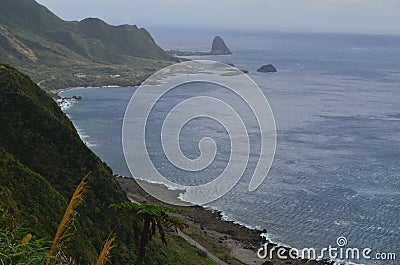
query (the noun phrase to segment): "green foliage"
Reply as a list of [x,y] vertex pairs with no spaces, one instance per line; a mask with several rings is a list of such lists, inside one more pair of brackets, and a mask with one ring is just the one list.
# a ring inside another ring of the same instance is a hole
[[43,31],[47,31],[51,30],[51,25],[58,27],[63,26],[63,21],[55,15],[53,14],[46,8],[37,4],[35,0],[20,0],[16,1],[6,0],[1,1],[0,21],[2,24],[28,28],[36,32]]
[[167,233],[166,236],[168,243],[166,246],[162,246],[161,240],[157,237],[152,240],[149,244],[146,254],[145,265],[181,265],[185,264],[198,265],[214,265],[218,264],[206,256],[205,253],[199,250],[195,247],[187,243],[185,240],[175,233]]
[[14,234],[7,231],[0,231],[0,264],[43,264],[45,261],[47,250],[46,244],[46,240],[42,239],[37,239],[34,237],[26,244],[22,244],[23,237],[23,229],[17,229]]
[[242,264],[233,258],[228,254],[230,250],[218,242],[218,239],[216,239],[205,234],[203,230],[200,230],[189,228],[185,230],[185,234],[189,235],[190,237],[204,246],[207,247],[207,250],[220,259],[228,264],[234,265],[238,265]]
[[[127,198],[114,178],[110,169],[84,145],[70,121],[51,98],[27,77],[9,66],[0,64],[0,217],[0,254],[5,264],[43,264],[41,258],[47,254],[50,243],[56,233],[58,224],[62,218],[69,198],[85,174],[91,171],[84,204],[78,207],[79,215],[75,221],[73,235],[65,247],[64,253],[58,253],[58,256],[71,258],[78,264],[93,264],[110,232],[115,231],[116,239],[115,243],[116,247],[111,256],[111,264],[131,264],[138,257],[140,247],[135,246],[136,239],[144,234],[153,238],[147,245],[147,254],[145,263],[150,265],[183,264],[213,264],[210,260],[198,254],[197,249],[191,246],[179,237],[164,231],[164,227],[184,225],[172,214],[181,212],[171,208],[160,206],[140,206],[127,203]],[[138,214],[132,219],[117,215],[108,205],[116,205],[124,212],[134,211]],[[27,234],[33,235],[26,247],[20,244]],[[150,217],[149,228],[142,233],[146,217]],[[156,229],[165,234],[160,237],[154,237]],[[9,218],[9,222],[3,222],[5,212]],[[168,246],[162,246],[163,241],[168,241]],[[135,221],[138,225],[135,233],[134,225]],[[13,258],[12,262],[5,258]]]
[[157,229],[163,243],[167,245],[165,230],[165,228],[185,229],[188,226],[186,222],[174,216],[169,215],[168,213],[181,213],[184,211],[164,206],[148,204],[137,204],[133,202],[126,202],[118,205],[114,204],[109,207],[118,211],[126,218],[131,219],[133,228],[135,235],[135,242],[136,246],[139,250],[138,257],[138,263],[144,262],[146,249],[149,243],[155,235]]
[[23,228],[15,224],[15,219],[0,207],[0,264],[44,264],[48,248],[49,242],[42,238],[38,238],[32,234],[31,230]]
[[[83,176],[88,172],[93,172],[88,180],[89,186],[85,199],[85,204],[78,208],[79,216],[75,223],[76,232],[68,247],[66,255],[75,258],[80,264],[88,264],[94,261],[110,231],[119,226],[123,232],[117,236],[116,244],[124,250],[131,246],[132,230],[111,212],[108,206],[114,203],[121,203],[128,200],[113,176],[111,170],[96,157],[93,152],[84,145],[70,121],[53,100],[27,77],[8,66],[0,65],[0,148],[2,148],[0,163],[0,205],[12,212],[19,221],[23,222],[24,226],[32,228],[36,233],[51,240],[56,232],[58,223],[61,219],[68,200]],[[112,264],[126,264],[136,256],[128,251],[121,251],[112,256]]]
[[[156,44],[148,32],[144,29],[140,29],[136,26],[125,25],[119,26],[112,26],[99,19],[93,18],[88,18],[78,22],[70,22],[64,21],[52,13],[45,7],[32,0],[1,0],[0,23],[9,29],[11,33],[16,34],[17,38],[23,39],[33,34],[44,39],[37,43],[45,47],[49,45],[43,41],[47,41],[61,45],[80,56],[96,61],[103,61],[107,63],[120,63],[124,61],[124,57],[127,56],[160,60],[169,60],[172,58],[158,46]],[[34,52],[37,48],[32,46]]]
[[[57,218],[61,219],[63,213],[63,209],[66,205],[64,198],[56,191],[52,187],[43,177],[33,172],[28,168],[15,160],[15,158],[0,147],[0,207],[5,209],[23,224],[32,227],[34,233],[40,233],[44,236],[52,237],[52,231],[56,229],[57,225]],[[28,200],[26,196],[30,196]]]

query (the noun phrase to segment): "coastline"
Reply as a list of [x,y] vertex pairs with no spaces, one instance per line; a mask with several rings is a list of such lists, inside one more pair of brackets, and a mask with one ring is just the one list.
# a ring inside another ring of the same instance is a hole
[[[316,265],[321,265],[346,264],[344,263],[336,263],[332,261],[325,260],[289,259],[281,260],[276,257],[271,260],[258,258],[257,251],[264,242],[260,235],[263,231],[252,229],[242,224],[224,218],[223,213],[217,210],[200,206],[192,206],[186,207],[172,206],[158,200],[147,193],[138,183],[136,179],[120,176],[116,176],[117,180],[130,199],[142,203],[151,203],[170,206],[171,207],[187,210],[189,214],[184,214],[183,217],[189,224],[189,229],[183,232],[197,240],[203,247],[215,249],[217,244],[224,249],[232,259],[239,263],[232,263],[230,264],[261,265],[303,265],[307,264]],[[170,190],[165,185],[148,183],[145,185],[150,185],[156,187],[151,191],[162,192],[169,196],[177,198],[180,192],[175,190]],[[282,244],[278,244],[273,242],[269,242],[268,249],[271,247],[282,248],[289,252],[290,248]]]
[[[117,87],[123,87],[120,85],[105,85],[103,86],[98,86],[92,87],[88,86],[84,87],[85,86],[71,87],[61,88],[59,89],[47,91],[48,94],[55,100],[59,98],[59,94],[63,92],[80,88],[89,88],[106,87],[110,87],[108,88]],[[129,85],[132,86],[138,86],[142,83],[140,83],[136,85]]]
[[[261,231],[237,222],[228,219],[224,213],[212,208],[205,208],[201,206],[193,206],[191,207],[183,207],[184,210],[190,208],[190,213],[184,217],[191,223],[190,236],[197,238],[201,245],[212,249],[222,247],[227,255],[236,261],[241,262],[239,264],[281,265],[328,264],[352,264],[354,263],[336,262],[326,260],[290,259],[281,260],[276,258],[272,260],[263,260],[257,257],[257,251],[262,242]],[[116,177],[120,184],[130,198],[142,203],[166,204],[159,201],[148,194],[137,184],[137,180],[132,178]],[[172,190],[165,186],[160,184],[155,184],[146,182],[146,184],[167,195],[178,200],[181,191]],[[268,247],[273,247],[285,249],[287,251],[291,249],[288,245],[281,242],[274,242],[267,238],[269,243]],[[58,93],[66,91],[85,87],[71,87],[64,89],[60,89]],[[232,262],[227,264],[237,264]],[[115,86],[106,86],[109,87],[117,87]],[[274,256],[276,256],[276,250]]]
[[[48,92],[49,94],[61,109],[63,111],[64,111],[69,108],[72,107],[74,102],[82,99],[80,95],[75,95],[69,98],[64,97],[60,96],[60,93],[65,92],[70,90],[79,89],[84,88],[82,89],[89,88],[96,88],[98,87],[93,87],[87,86],[89,87],[70,87],[66,88]],[[100,86],[103,88],[115,88],[120,87],[122,86],[116,85],[108,85],[106,86]]]
[[[263,242],[260,233],[264,232],[229,219],[224,213],[215,209],[198,206],[191,206],[189,207],[178,207],[186,210],[190,209],[188,214],[184,216],[190,225],[190,232],[185,231],[188,235],[197,240],[203,246],[207,249],[222,248],[225,254],[229,254],[230,258],[239,263],[234,263],[226,262],[229,264],[278,265],[283,265],[328,264],[336,264],[332,261],[322,261],[303,259],[291,259],[281,260],[276,258],[271,260],[263,260],[257,257],[257,251]],[[116,176],[119,183],[128,196],[135,201],[142,203],[152,203],[166,205],[167,204],[156,199],[150,195],[139,185],[135,179],[121,176]],[[173,199],[179,200],[180,190],[172,190],[165,186],[160,184],[150,183],[142,181],[145,185],[149,185],[152,191],[161,192]],[[277,247],[289,250],[289,246],[278,242],[270,242],[269,247]],[[53,99],[57,101],[58,95],[62,92],[85,87],[70,87],[57,90],[57,97]],[[105,87],[119,87],[117,85]],[[346,264],[344,263],[335,263],[338,264]]]

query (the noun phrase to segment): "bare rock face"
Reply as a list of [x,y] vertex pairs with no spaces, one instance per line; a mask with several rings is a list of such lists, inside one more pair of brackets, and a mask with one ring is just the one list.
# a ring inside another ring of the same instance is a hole
[[222,38],[220,36],[216,36],[213,40],[212,45],[212,50],[211,48],[210,54],[215,55],[227,55],[232,54],[232,53],[226,45]]
[[272,73],[277,72],[277,69],[271,64],[266,64],[268,65],[264,65],[257,70],[257,72],[266,73]]

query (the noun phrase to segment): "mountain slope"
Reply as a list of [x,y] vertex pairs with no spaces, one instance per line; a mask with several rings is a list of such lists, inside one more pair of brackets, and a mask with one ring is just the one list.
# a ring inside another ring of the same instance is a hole
[[[17,161],[13,156],[9,154],[2,148],[0,148],[0,209],[7,209],[9,214],[22,221],[22,225],[26,225],[35,229],[33,233],[51,237],[50,230],[55,230],[58,225],[57,220],[61,220],[66,204],[64,198],[41,176],[35,173],[28,168]],[[34,195],[27,198],[28,194]]]
[[[110,169],[104,164],[83,144],[69,120],[52,99],[26,76],[7,66],[0,65],[0,147],[4,149],[1,154],[3,164],[11,163],[15,160],[24,165],[23,170],[17,169],[12,175],[7,168],[1,170],[3,207],[16,206],[9,211],[22,213],[29,212],[30,218],[23,219],[42,235],[54,235],[58,223],[65,204],[84,175],[90,172],[89,187],[85,199],[85,203],[78,209],[79,215],[76,224],[77,230],[70,247],[69,252],[80,264],[90,264],[94,259],[103,242],[115,227],[126,231],[118,236],[118,244],[122,249],[128,249],[130,242],[127,238],[132,235],[128,227],[121,226],[121,221],[108,208],[110,204],[124,202],[126,197],[113,177]],[[134,257],[127,252],[121,251],[114,255],[114,264],[127,264]],[[29,176],[29,183],[36,183],[35,186],[29,185],[15,184],[15,178],[19,177],[24,179]],[[56,198],[53,203],[46,200],[39,204],[43,195],[49,198]],[[41,214],[48,212],[49,221]],[[12,162],[4,162],[6,157]],[[30,219],[39,221],[31,223]],[[34,205],[35,209],[31,210]]]
[[43,6],[32,0],[0,0],[0,23],[7,26],[25,29],[32,32],[41,33],[51,31],[53,27],[58,28],[65,26],[64,21],[59,18]]
[[[26,72],[37,82],[44,80],[43,87],[49,90],[63,88],[64,85],[106,85],[119,82],[126,85],[138,83],[148,76],[154,70],[172,63],[175,59],[160,48],[145,29],[130,25],[112,26],[99,19],[93,18],[85,19],[79,22],[75,21],[71,22],[62,20],[45,7],[32,0],[0,0],[0,62],[10,64]],[[89,74],[88,78],[81,80],[74,79],[73,75],[79,72],[84,72]],[[113,74],[121,74],[121,80],[113,80],[109,78]]]
[[[0,0],[0,23],[8,28],[10,32],[15,34],[18,40],[18,36],[23,37],[24,32],[32,33],[50,41],[63,45],[67,48],[72,50],[79,51],[79,54],[95,60],[104,60],[107,62],[112,62],[107,55],[91,57],[89,53],[96,53],[90,45],[97,42],[97,46],[102,46],[112,54],[117,53],[121,56],[125,55],[142,58],[155,59],[170,59],[172,58],[159,47],[145,29],[140,29],[135,26],[126,25],[118,26],[112,26],[99,19],[93,18],[84,19],[80,22],[72,22],[64,21],[55,15],[45,7],[32,0]],[[123,58],[121,57],[114,61],[122,62]],[[68,35],[72,37],[73,41],[67,37]],[[86,53],[82,51],[87,49]]]
[[[112,173],[111,169],[96,156],[82,141],[68,118],[51,98],[25,75],[9,66],[0,64],[0,233],[4,232],[1,227],[5,212],[14,218],[13,223],[24,228],[38,238],[52,240],[72,194],[78,184],[85,175],[90,172],[88,188],[85,192],[85,198],[83,204],[77,208],[78,215],[74,224],[75,229],[71,239],[63,249],[67,257],[72,257],[79,265],[93,264],[110,232],[114,232],[117,238],[116,247],[111,254],[111,264],[133,264],[138,251],[135,246],[132,224],[109,208],[110,204],[117,204],[128,200]],[[191,264],[195,265],[214,264],[204,254],[172,232],[166,232],[168,243],[166,247],[158,237],[150,244],[149,253],[145,264],[151,265],[168,264]],[[0,248],[0,264],[2,260],[2,253]]]

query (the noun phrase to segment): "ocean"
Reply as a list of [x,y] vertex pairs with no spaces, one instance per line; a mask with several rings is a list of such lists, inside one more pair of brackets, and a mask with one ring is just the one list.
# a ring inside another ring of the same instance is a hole
[[[335,245],[338,237],[346,237],[349,247],[362,249],[371,248],[374,253],[396,253],[400,248],[400,36],[342,34],[330,33],[281,33],[277,32],[255,33],[228,32],[222,36],[234,54],[227,56],[204,56],[190,58],[212,60],[233,64],[238,68],[250,71],[249,76],[256,81],[268,100],[275,118],[277,130],[277,147],[274,161],[267,178],[257,190],[249,193],[248,186],[257,155],[257,130],[250,129],[248,134],[254,134],[248,167],[237,185],[223,197],[206,205],[224,212],[225,218],[253,228],[267,229],[270,240],[299,248],[322,248]],[[80,95],[84,99],[72,102],[70,107],[64,109],[87,145],[120,175],[130,176],[123,154],[121,139],[122,124],[126,107],[136,87],[104,87],[100,88],[78,88],[62,92],[62,96]],[[153,162],[161,172],[172,172],[170,178],[174,181],[183,181],[187,184],[200,184],[209,181],[225,168],[230,146],[223,128],[211,121],[199,119],[186,126],[181,137],[182,153],[193,159],[199,156],[198,143],[203,136],[213,137],[218,147],[216,159],[204,176],[196,175],[191,177],[169,164],[158,144],[152,144],[148,150]],[[157,142],[160,122],[171,107],[185,99],[200,95],[211,95],[228,100],[227,92],[220,87],[208,84],[194,83],[176,89],[156,110],[149,131],[154,133],[151,143]],[[184,34],[179,31],[174,32],[154,31],[155,40],[165,49],[198,50],[208,51],[214,33]],[[272,74],[257,73],[256,68],[269,63],[275,65],[279,72]],[[397,264],[396,261],[364,260],[360,259],[353,262],[368,264]],[[250,113],[248,119],[251,124],[252,118]]]

